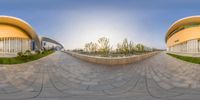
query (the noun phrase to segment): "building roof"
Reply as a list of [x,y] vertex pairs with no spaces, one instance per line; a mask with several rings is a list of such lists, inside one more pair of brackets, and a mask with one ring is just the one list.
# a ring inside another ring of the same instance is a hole
[[179,20],[173,23],[168,30],[165,37],[165,42],[167,42],[167,41],[170,37],[171,36],[174,34],[173,31],[182,26],[187,24],[194,23],[200,23],[200,16],[188,16],[190,17],[186,17]]
[[50,38],[46,37],[41,37],[40,40],[41,42],[44,41],[53,43],[58,45],[62,48],[64,48],[63,45],[56,41]]

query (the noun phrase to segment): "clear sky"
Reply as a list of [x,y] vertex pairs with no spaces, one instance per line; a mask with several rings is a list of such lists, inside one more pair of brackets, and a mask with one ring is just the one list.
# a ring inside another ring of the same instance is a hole
[[104,36],[110,38],[111,45],[115,45],[117,42],[121,42],[125,38],[131,40],[136,43],[142,43],[148,46],[152,47],[161,48],[166,48],[164,39],[166,32],[171,24],[175,21],[184,17],[196,15],[200,15],[200,1],[196,0],[136,0],[0,0],[0,15],[4,15],[13,16],[20,18],[28,22],[35,30],[40,36],[46,36],[56,40],[64,45],[66,49],[79,48],[84,48],[84,43],[92,41],[97,41],[97,39]]

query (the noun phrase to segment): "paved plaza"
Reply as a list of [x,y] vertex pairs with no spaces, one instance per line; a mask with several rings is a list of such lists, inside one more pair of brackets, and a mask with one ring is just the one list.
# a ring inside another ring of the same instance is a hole
[[62,52],[55,52],[55,53],[36,61],[31,62],[23,64],[9,65],[0,65],[0,100],[199,100],[200,96],[200,65],[188,63],[177,59],[167,55],[163,52],[142,61],[133,64],[112,66],[101,65],[87,62],[80,60]]

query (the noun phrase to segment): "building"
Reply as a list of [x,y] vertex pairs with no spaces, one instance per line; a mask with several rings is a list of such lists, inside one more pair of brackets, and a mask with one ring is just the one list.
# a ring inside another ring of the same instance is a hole
[[[59,43],[51,39],[46,38],[41,40],[40,41],[39,37],[32,27],[26,22],[18,18],[9,16],[0,16],[0,57],[7,57],[16,56],[18,52],[24,52],[28,50],[32,51],[37,50],[42,50],[43,46],[42,47],[41,42],[47,40],[47,42],[50,42],[59,44]],[[62,44],[61,47],[63,48]]]
[[25,52],[27,50],[31,50],[40,49],[41,47],[38,36],[37,35],[33,28],[26,22],[18,18],[9,16],[0,16],[0,53],[3,54],[15,54],[19,52]]
[[191,16],[179,20],[172,24],[170,28],[168,30],[165,39],[165,41],[167,45],[167,50],[173,52],[190,53],[200,53],[200,16]]
[[47,50],[51,49],[56,50],[60,50],[64,48],[63,45],[56,41],[47,37],[41,37],[40,40],[42,48],[43,49]]

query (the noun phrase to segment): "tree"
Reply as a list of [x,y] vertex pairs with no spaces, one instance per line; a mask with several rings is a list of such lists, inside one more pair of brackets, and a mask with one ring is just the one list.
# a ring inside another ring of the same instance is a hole
[[135,47],[134,43],[131,41],[129,43],[129,53],[133,54],[136,50]]
[[90,44],[91,52],[95,52],[95,54],[98,50],[97,51],[98,47],[98,44],[97,43],[93,43],[91,42]]
[[89,53],[94,52],[92,50],[93,48],[92,47],[93,43],[92,42],[88,43],[88,45]]
[[105,37],[101,37],[103,38],[99,38],[98,42],[99,44],[99,49],[98,49],[100,53],[103,53],[105,55],[103,56],[108,56],[109,53],[111,49],[109,42],[109,39]]
[[117,45],[116,52],[121,54],[122,52],[123,54],[123,49],[121,44],[119,42]]
[[116,52],[117,51],[119,53],[125,54],[126,55],[132,53],[134,53],[135,49],[135,46],[133,42],[132,41],[128,42],[127,38],[125,38],[122,43],[123,44],[118,43],[117,46]]
[[138,51],[144,51],[144,45],[140,44],[137,44],[136,47]]
[[89,43],[86,43],[85,46],[84,50],[87,52],[89,52]]
[[127,55],[129,52],[129,44],[127,39],[126,37],[123,41],[122,46],[124,54]]
[[88,43],[86,43],[85,46],[85,51],[90,53],[95,52],[97,52],[98,45],[96,43],[90,42]]

